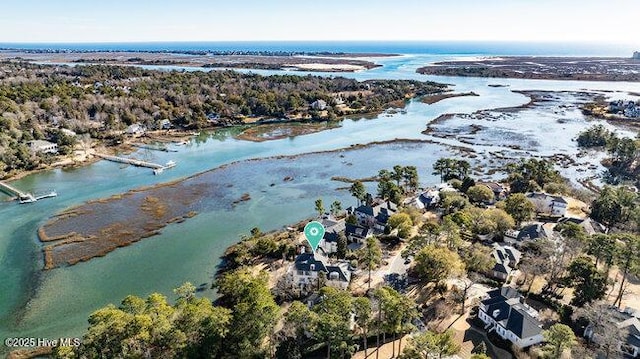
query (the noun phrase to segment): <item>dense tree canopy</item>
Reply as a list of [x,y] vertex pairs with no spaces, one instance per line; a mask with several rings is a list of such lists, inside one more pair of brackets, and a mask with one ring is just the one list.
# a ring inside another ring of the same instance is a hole
[[522,193],[536,191],[544,188],[545,184],[552,183],[561,182],[561,178],[558,172],[553,167],[552,163],[544,159],[540,160],[533,158],[510,164],[507,168],[509,185],[512,193]]
[[164,296],[155,293],[144,299],[133,296],[126,297],[118,308],[112,305],[100,309],[90,315],[88,332],[83,336],[82,343],[79,347],[60,347],[55,355],[62,358],[83,358],[149,357],[160,358],[204,358],[217,357],[224,354],[223,339],[228,337],[232,318],[230,310],[215,306],[206,298],[198,298],[194,297],[195,287],[188,283],[176,290],[180,297],[174,306],[170,305]]
[[547,346],[545,347],[545,351],[549,356],[550,358],[557,359],[561,358],[563,351],[572,347],[576,343],[576,339],[575,335],[570,327],[563,324],[558,323],[553,325],[547,330],[543,331],[543,335]]
[[464,265],[456,252],[452,251],[447,248],[437,246],[432,244],[424,247],[415,257],[415,268],[416,273],[422,281],[429,282],[440,282],[452,276],[461,274],[464,270]]
[[248,269],[241,269],[227,273],[218,280],[217,288],[221,296],[220,302],[226,307],[231,309],[232,315],[230,327],[234,329],[229,331],[225,346],[226,353],[233,357],[239,356],[248,358],[262,356],[265,351],[264,343],[266,338],[273,333],[274,327],[279,318],[280,310],[269,290],[268,283],[268,275],[265,271],[255,275]]
[[[321,117],[328,119],[347,114],[376,112],[397,105],[409,97],[443,90],[447,86],[428,82],[397,80],[372,80],[361,82],[340,77],[281,75],[265,76],[227,71],[154,71],[132,66],[91,65],[74,67],[37,65],[15,62],[0,62],[0,177],[14,170],[35,168],[48,158],[30,152],[25,142],[35,139],[49,139],[58,143],[64,153],[69,149],[68,139],[53,132],[58,128],[65,128],[103,140],[118,135],[130,124],[139,123],[149,128],[157,128],[160,121],[167,118],[175,125],[191,128],[199,128],[211,125],[212,120],[222,124],[238,124],[244,116],[275,118],[298,117]],[[329,106],[325,116],[309,107],[316,100],[325,100]],[[344,105],[335,105],[336,97],[341,97]]]
[[500,207],[504,208],[504,209],[515,221],[517,225],[534,217],[535,211],[535,207],[533,203],[527,199],[525,195],[521,193],[515,193],[510,195],[509,195],[505,201],[500,203]]

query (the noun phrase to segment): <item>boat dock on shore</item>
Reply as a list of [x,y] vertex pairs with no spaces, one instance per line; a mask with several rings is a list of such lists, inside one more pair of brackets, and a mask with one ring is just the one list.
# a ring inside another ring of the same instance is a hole
[[164,170],[172,168],[176,166],[176,162],[172,161],[169,161],[164,165],[154,163],[135,159],[121,157],[103,154],[97,153],[96,152],[96,156],[109,161],[128,164],[139,167],[144,167],[152,169],[155,175],[161,174]]
[[3,192],[11,196],[22,204],[28,203],[32,203],[42,199],[56,197],[58,192],[52,191],[43,194],[35,195],[30,193],[24,192],[4,182],[0,182],[0,192]]

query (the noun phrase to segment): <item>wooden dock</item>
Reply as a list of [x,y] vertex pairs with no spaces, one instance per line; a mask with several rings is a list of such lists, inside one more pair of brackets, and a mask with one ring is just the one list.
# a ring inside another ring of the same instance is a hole
[[140,160],[109,155],[104,154],[96,153],[96,156],[106,160],[119,163],[123,163],[139,167],[151,168],[155,174],[160,174],[166,169],[170,168],[175,167],[176,163],[172,161],[168,162],[164,165],[154,163]]
[[0,182],[0,191],[5,193],[17,200],[22,204],[27,203],[32,203],[42,199],[56,197],[57,193],[53,191],[39,195],[35,195],[21,191],[18,189],[4,182]]
[[0,182],[0,191],[1,191],[11,196],[16,197],[25,197],[29,194],[23,192],[12,186],[6,183],[2,182]]

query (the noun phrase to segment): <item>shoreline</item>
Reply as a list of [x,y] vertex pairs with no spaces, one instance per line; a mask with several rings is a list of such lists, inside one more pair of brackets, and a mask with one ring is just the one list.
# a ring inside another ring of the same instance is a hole
[[427,95],[422,97],[421,102],[426,103],[424,104],[431,105],[437,103],[446,99],[458,97],[472,96],[476,97],[480,95],[472,91],[468,92],[462,93],[447,93],[431,95]]
[[507,78],[537,80],[556,80],[626,82],[640,82],[640,62],[631,58],[613,57],[563,57],[541,56],[494,56],[481,59],[445,61],[434,62],[418,68],[415,72],[424,75],[490,78]]
[[[293,136],[307,135],[336,128],[341,126],[342,121],[359,116],[379,116],[391,109],[403,109],[409,101],[431,95],[417,96],[413,94],[411,98],[390,103],[388,108],[377,111],[351,113],[340,116],[333,121],[326,118],[303,120],[291,120],[271,122],[269,118],[256,122],[219,126],[221,125],[209,125],[198,130],[212,133],[220,130],[247,127],[238,134],[231,136],[235,139],[254,142],[260,142],[283,139]],[[179,143],[194,137],[194,132],[184,129],[174,129],[170,130],[151,131],[142,136],[136,137],[127,137],[122,143],[115,146],[100,146],[102,153],[113,155],[122,154],[131,154],[138,149],[132,144],[139,143],[149,144],[154,142],[171,143]],[[54,166],[50,165],[32,170],[21,170],[10,176],[0,179],[5,182],[12,182],[37,173],[58,169],[73,168],[79,168],[99,162],[103,159],[91,154],[83,161],[79,161],[69,165]],[[284,128],[293,128],[298,126],[302,128],[298,133],[277,135],[266,138],[258,137],[261,133],[259,129],[273,127],[274,131]],[[56,163],[73,159],[68,156],[59,159]],[[310,127],[310,129],[303,128]]]
[[374,58],[400,56],[395,54],[333,53],[275,52],[248,51],[244,52],[235,52],[177,51],[171,52],[161,51],[58,51],[12,49],[0,49],[0,61],[24,61],[41,64],[113,65],[122,66],[174,66],[207,69],[254,69],[322,72],[353,72],[364,71],[383,66],[369,60]]
[[[408,143],[436,143],[432,140],[399,139],[362,144],[358,144],[345,148],[292,155],[281,155],[235,161],[221,166],[168,182],[139,188],[105,198],[85,202],[67,209],[49,218],[38,230],[38,237],[41,243],[44,263],[42,271],[72,265],[106,255],[116,249],[128,246],[143,239],[158,235],[163,228],[172,223],[179,223],[197,215],[198,211],[197,203],[206,195],[215,195],[215,189],[208,189],[198,182],[199,177],[234,166],[253,162],[286,159],[295,160],[303,156],[336,153],[387,144]],[[84,230],[77,230],[75,223],[91,223],[85,218],[93,218],[98,212],[102,217],[115,209],[109,207],[120,200],[131,201],[131,206],[140,207],[141,211],[135,211],[139,218],[127,217],[124,221],[108,223]],[[182,186],[181,201],[171,201],[171,191]],[[64,231],[71,223],[73,231]],[[243,195],[239,201],[251,200]],[[447,146],[455,149],[457,146]]]

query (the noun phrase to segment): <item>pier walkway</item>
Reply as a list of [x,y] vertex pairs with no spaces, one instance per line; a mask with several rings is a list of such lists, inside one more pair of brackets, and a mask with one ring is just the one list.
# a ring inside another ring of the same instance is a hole
[[139,167],[144,167],[153,169],[154,174],[160,174],[166,169],[174,167],[176,163],[172,161],[167,162],[165,165],[158,164],[150,162],[134,159],[115,156],[97,153],[96,152],[96,156],[109,161],[128,164]]
[[31,193],[27,193],[23,192],[16,188],[4,182],[0,182],[0,191],[18,199],[21,203],[34,202],[37,200]]

